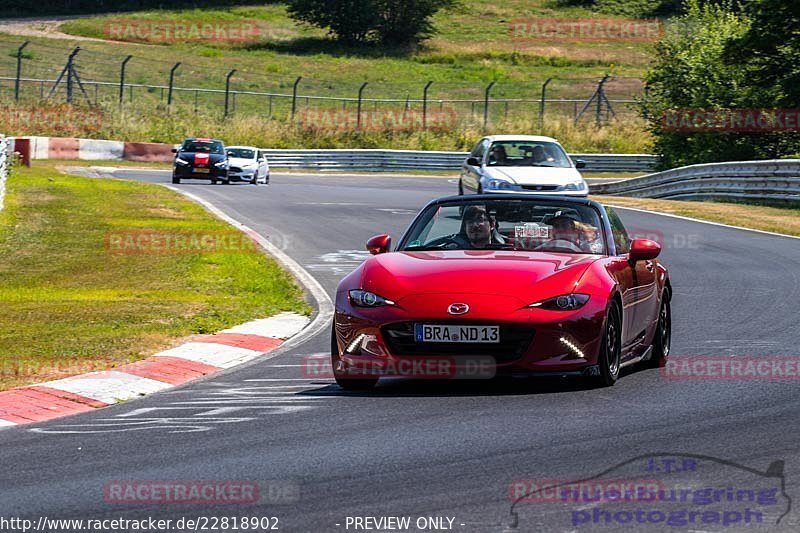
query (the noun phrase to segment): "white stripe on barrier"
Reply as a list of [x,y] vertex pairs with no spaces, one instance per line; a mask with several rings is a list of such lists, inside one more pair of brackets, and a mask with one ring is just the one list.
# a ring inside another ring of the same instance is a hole
[[30,140],[31,155],[31,159],[49,159],[49,137],[28,137]]
[[73,393],[109,404],[112,404],[142,396],[172,387],[172,384],[117,371],[103,371],[42,383],[37,385]]
[[79,139],[79,156],[81,160],[118,160],[122,159],[124,151],[124,142],[103,140],[85,139]]

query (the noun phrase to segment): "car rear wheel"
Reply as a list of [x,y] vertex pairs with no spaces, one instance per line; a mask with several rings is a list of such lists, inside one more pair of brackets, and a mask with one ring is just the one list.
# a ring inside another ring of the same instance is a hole
[[616,303],[613,303],[608,310],[602,343],[598,359],[599,375],[596,379],[597,383],[602,386],[613,386],[619,377],[621,352],[621,326],[622,322],[619,307]]
[[671,315],[670,296],[668,292],[664,293],[659,314],[659,318],[653,342],[651,356],[646,362],[647,366],[654,368],[665,366],[669,355],[671,344]]
[[336,382],[342,389],[350,391],[361,391],[370,390],[378,383],[378,378],[357,378],[347,377],[342,371],[338,369],[339,358],[338,347],[335,336],[335,329],[332,328],[331,335],[331,361],[334,377]]
[[458,195],[463,197],[464,193],[462,180],[459,180],[458,187]]

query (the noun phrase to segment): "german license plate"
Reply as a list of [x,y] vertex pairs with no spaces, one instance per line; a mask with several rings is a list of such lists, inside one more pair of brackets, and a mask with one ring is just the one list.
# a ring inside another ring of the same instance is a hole
[[419,324],[415,324],[415,338],[416,342],[445,343],[500,343],[500,335],[499,326],[459,325],[445,325]]
[[197,167],[193,169],[195,173],[210,173],[210,169],[208,168],[197,168]]

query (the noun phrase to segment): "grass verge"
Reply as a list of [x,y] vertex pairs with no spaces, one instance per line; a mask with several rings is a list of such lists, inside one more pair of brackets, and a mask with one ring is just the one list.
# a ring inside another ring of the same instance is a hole
[[766,206],[740,203],[714,202],[702,202],[621,197],[613,196],[593,195],[591,198],[605,204],[643,209],[694,218],[713,222],[800,237],[800,208]]
[[272,260],[244,245],[227,247],[235,253],[113,253],[106,244],[107,237],[132,231],[153,230],[164,234],[205,235],[237,235],[232,228],[172,191],[150,184],[66,176],[55,169],[56,162],[41,162],[28,169],[17,167],[9,180],[5,211],[0,212],[0,364],[0,389],[102,369],[134,361],[175,344],[177,340],[192,334],[209,333],[251,319],[285,311],[309,312],[301,291],[292,278]]

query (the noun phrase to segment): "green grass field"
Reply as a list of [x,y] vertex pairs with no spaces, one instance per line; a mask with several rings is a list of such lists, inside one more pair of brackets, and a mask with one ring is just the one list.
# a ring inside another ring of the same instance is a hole
[[29,169],[18,166],[9,180],[5,209],[0,214],[0,365],[0,389],[110,367],[140,359],[167,347],[188,335],[213,332],[254,318],[260,318],[285,310],[304,312],[310,311],[293,279],[263,254],[243,246],[229,246],[230,253],[154,253],[149,247],[140,253],[117,253],[112,238],[150,229],[169,235],[239,235],[235,230],[176,193],[156,185],[114,180],[82,178],[60,174],[53,163],[42,162]]
[[[57,29],[75,36],[75,41],[0,35],[0,76],[14,76],[16,49],[24,38],[32,41],[25,50],[23,72],[24,77],[55,79],[74,44],[82,46],[75,63],[91,99],[101,103],[106,117],[100,130],[82,136],[171,142],[186,135],[225,131],[225,140],[280,147],[402,147],[426,149],[466,149],[483,131],[483,90],[492,82],[488,131],[568,135],[567,148],[572,151],[609,150],[624,152],[645,152],[650,140],[631,102],[642,93],[641,77],[649,62],[650,44],[636,41],[574,42],[511,39],[510,23],[531,17],[589,19],[598,15],[586,9],[557,7],[555,0],[511,0],[501,3],[478,0],[436,14],[437,35],[415,50],[399,51],[370,47],[348,48],[329,40],[324,31],[294,23],[281,3],[220,9],[139,12],[88,17],[66,21]],[[353,131],[322,133],[287,125],[292,100],[285,96],[266,96],[245,93],[291,94],[296,77],[300,76],[298,111],[319,109],[355,111],[355,102],[313,99],[325,97],[355,98],[362,83],[366,82],[365,99],[390,99],[394,102],[365,102],[363,113],[379,113],[408,106],[419,113],[424,84],[433,80],[429,93],[430,109],[454,113],[459,120],[444,133],[387,131],[367,135]],[[261,29],[256,43],[201,42],[165,44],[153,39],[113,34],[112,28],[138,21],[254,23]],[[615,75],[606,88],[609,99],[629,102],[615,104],[619,119],[598,130],[589,116],[574,128],[565,128],[592,93],[598,80],[607,73]],[[124,94],[124,111],[117,111],[119,68],[126,55],[133,56],[126,69],[127,83],[166,87],[173,64],[182,62],[176,73],[172,108],[168,111],[166,88],[128,87]],[[224,95],[185,88],[222,90],[229,70],[236,69],[231,88],[239,93],[229,102],[233,119],[223,123]],[[50,84],[22,82],[22,99],[36,105],[50,92]],[[542,82],[553,77],[548,87],[548,102],[546,128],[539,128],[538,113]],[[9,102],[13,92],[11,81],[0,82],[0,102]],[[106,39],[112,37],[142,42],[80,41],[82,37]],[[63,86],[53,94],[63,100]]]

